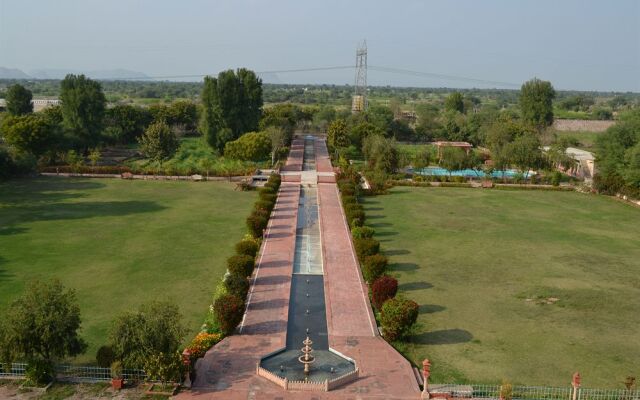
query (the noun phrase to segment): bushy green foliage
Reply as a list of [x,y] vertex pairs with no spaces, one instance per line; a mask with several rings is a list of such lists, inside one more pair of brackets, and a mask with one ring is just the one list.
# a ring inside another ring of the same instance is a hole
[[144,366],[144,370],[149,380],[154,381],[159,381],[164,389],[166,388],[168,382],[180,382],[182,375],[184,366],[183,366],[181,353],[179,351],[169,352],[170,353],[161,352],[157,352],[150,355],[145,359]]
[[182,322],[182,317],[177,306],[169,302],[154,301],[142,305],[135,311],[128,311],[118,316],[114,322],[110,334],[110,342],[117,359],[122,361],[128,368],[142,368],[148,363],[150,358],[156,357],[160,354],[172,354],[178,351],[187,331]]
[[358,202],[355,196],[351,195],[343,195],[341,198],[342,204],[344,208],[345,206],[345,209],[348,205],[357,204]]
[[33,111],[33,104],[31,103],[32,97],[32,92],[19,84],[10,85],[6,92],[6,105],[8,113],[15,116],[27,115]]
[[400,339],[406,336],[410,329],[416,323],[419,312],[419,306],[415,301],[398,298],[392,298],[384,302],[382,306],[380,320],[382,327],[384,339],[390,342]]
[[201,130],[210,145],[221,151],[225,148],[226,143],[236,139],[246,132],[252,131],[258,128],[261,115],[263,102],[262,93],[262,82],[253,71],[241,68],[235,71],[229,70],[220,72],[216,78],[208,76],[204,78],[204,84],[201,96],[203,114],[202,112]]
[[216,299],[213,306],[214,312],[214,318],[222,333],[226,335],[232,334],[235,329],[242,319],[244,311],[244,301],[239,297],[229,294],[225,294]]
[[275,199],[273,200],[259,200],[255,202],[254,207],[255,210],[263,210],[267,212],[267,215],[272,211],[275,205]]
[[111,346],[107,345],[102,345],[98,350],[96,354],[96,362],[99,367],[109,368],[115,360],[115,354]]
[[179,143],[175,135],[165,121],[161,120],[150,125],[145,132],[139,139],[141,150],[147,157],[155,161],[161,162],[170,158],[175,154],[179,146]]
[[83,353],[87,346],[83,339],[79,337],[78,332],[81,323],[80,316],[80,310],[77,304],[76,296],[74,290],[66,290],[58,280],[45,283],[37,281],[29,283],[24,294],[10,305],[0,324],[0,350],[4,362],[10,362],[18,358],[33,360],[37,359],[51,361],[71,356],[75,356]]
[[263,214],[255,211],[247,218],[246,223],[249,230],[253,237],[258,238],[262,237],[264,229],[267,227],[269,218]]
[[367,226],[363,226],[359,227],[354,227],[351,231],[353,238],[363,239],[366,238],[372,238],[375,232],[376,231],[372,228]]
[[362,263],[362,270],[365,281],[371,283],[383,275],[386,271],[388,263],[387,257],[381,254],[372,254],[374,255],[365,256]]
[[372,238],[354,238],[353,240],[356,253],[357,257],[361,262],[368,256],[374,255],[379,253],[380,249],[380,243],[376,240]]
[[119,104],[105,110],[105,134],[110,142],[119,143],[133,143],[142,135],[152,120],[152,116],[148,109],[137,106],[125,104]]
[[395,278],[388,276],[384,275],[376,279],[371,286],[371,290],[372,302],[376,310],[380,311],[384,303],[388,300],[395,297],[398,289],[398,282]]
[[53,123],[41,113],[34,113],[24,115],[18,116],[9,116],[3,119],[0,127],[0,131],[6,142],[22,152],[28,152],[38,157],[49,151],[54,150],[60,146],[61,137],[58,125]]
[[82,75],[78,75],[68,74],[61,83],[60,98],[62,106],[63,125],[76,141],[78,145],[86,147],[94,147],[99,144],[101,132],[103,127],[103,121],[106,105],[106,99],[102,91],[101,84]]
[[519,103],[523,120],[539,128],[543,128],[549,126],[553,123],[553,100],[556,96],[556,92],[550,82],[540,80],[535,78],[524,83],[520,89]]
[[242,255],[247,255],[252,257],[256,256],[259,250],[259,246],[258,242],[254,239],[243,239],[235,245],[235,249],[237,254]]
[[365,214],[363,210],[359,210],[355,209],[346,214],[347,220],[351,228],[363,226],[365,221]]
[[347,147],[350,145],[350,140],[348,134],[348,128],[346,122],[342,119],[336,119],[329,124],[327,131],[327,142],[328,146],[331,151],[335,151],[337,149]]
[[235,255],[227,258],[227,268],[230,274],[240,276],[245,278],[251,275],[253,271],[254,267],[254,257],[247,255]]
[[225,287],[226,293],[236,296],[241,299],[245,299],[249,289],[249,282],[247,278],[236,274],[231,274],[226,276],[223,282]]
[[234,159],[246,161],[260,161],[268,159],[271,151],[271,140],[269,136],[266,132],[250,132],[241,136],[237,139],[226,143],[224,150],[225,156]]
[[47,384],[53,380],[55,376],[55,371],[54,364],[50,360],[36,359],[29,360],[25,369],[25,377],[28,383],[27,385],[33,385],[38,386]]
[[367,163],[367,167],[370,169],[387,173],[393,173],[398,169],[400,159],[397,144],[395,140],[386,138],[380,135],[368,135],[363,141],[363,152]]

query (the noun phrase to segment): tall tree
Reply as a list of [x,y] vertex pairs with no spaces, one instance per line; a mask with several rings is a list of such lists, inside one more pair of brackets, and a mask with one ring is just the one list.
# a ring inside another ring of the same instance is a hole
[[442,149],[441,156],[439,162],[440,166],[448,171],[451,176],[451,171],[461,170],[465,168],[467,163],[465,151],[463,149],[456,147],[445,147]]
[[60,97],[62,104],[63,125],[75,138],[80,146],[87,148],[96,146],[99,142],[103,124],[103,120],[105,109],[106,99],[102,91],[101,84],[88,78],[83,75],[78,75],[68,74],[61,83],[61,88]]
[[529,133],[518,136],[515,140],[508,145],[505,150],[507,157],[512,165],[514,165],[525,177],[527,180],[530,169],[536,169],[540,168],[544,165],[544,161],[540,141],[537,136],[537,135]]
[[445,109],[449,111],[454,111],[462,113],[465,111],[464,96],[459,92],[452,92],[445,100]]
[[0,331],[0,348],[5,362],[12,361],[20,357],[27,359],[40,359],[50,363],[68,356],[73,356],[84,353],[87,344],[77,335],[81,325],[80,312],[74,290],[66,290],[59,281],[55,280],[49,283],[33,282],[29,284],[25,293],[11,305],[1,320],[3,321]]
[[208,143],[222,151],[226,142],[237,138],[246,132],[257,130],[259,124],[263,103],[262,80],[252,71],[242,68],[236,71],[230,70],[220,72],[217,78],[206,77],[202,95],[203,110],[202,129],[207,139]]
[[[200,124],[200,130],[209,145],[213,148],[221,149],[218,140],[218,133],[223,127],[222,119],[220,113],[219,107],[217,105],[217,79],[205,75],[203,88],[201,96],[202,106],[202,110]],[[224,148],[224,144],[222,144],[222,148]]]
[[553,124],[553,100],[557,94],[550,82],[535,78],[526,82],[522,85],[519,97],[519,103],[521,110],[523,120],[540,130]]
[[10,115],[18,116],[27,114],[33,112],[32,96],[32,92],[19,84],[14,84],[7,89],[6,97],[7,109]]
[[399,168],[400,156],[397,145],[394,139],[389,139],[379,134],[373,134],[365,137],[363,144],[363,151],[368,167],[373,170],[386,173],[393,173]]

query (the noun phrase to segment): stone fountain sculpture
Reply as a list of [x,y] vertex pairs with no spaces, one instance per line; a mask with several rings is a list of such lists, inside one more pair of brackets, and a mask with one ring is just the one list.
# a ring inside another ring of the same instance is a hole
[[315,357],[311,354],[313,350],[311,346],[313,342],[310,339],[308,335],[303,342],[304,346],[301,350],[303,354],[298,357],[299,362],[304,365],[304,371],[305,381],[308,381],[310,370],[310,365],[315,361]]

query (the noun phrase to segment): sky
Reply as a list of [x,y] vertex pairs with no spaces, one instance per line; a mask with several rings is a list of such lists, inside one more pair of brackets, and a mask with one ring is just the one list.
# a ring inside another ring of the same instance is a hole
[[[245,67],[261,72],[354,65],[356,46],[366,38],[368,49],[368,84],[380,86],[464,87],[514,87],[533,77],[551,81],[555,88],[563,90],[640,91],[640,0],[315,0],[0,0],[0,66],[28,71],[45,68],[85,71],[122,68],[156,76],[215,74],[223,69]],[[353,68],[337,70],[278,73],[264,78],[285,83],[306,83],[353,84],[355,75]],[[425,75],[382,72],[375,66],[477,79],[481,82]]]

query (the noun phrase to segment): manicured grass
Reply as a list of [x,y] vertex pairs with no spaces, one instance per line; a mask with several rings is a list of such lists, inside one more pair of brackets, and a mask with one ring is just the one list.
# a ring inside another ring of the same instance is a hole
[[98,347],[106,342],[109,326],[115,315],[152,299],[170,299],[178,303],[192,334],[199,330],[217,283],[225,270],[226,258],[233,253],[233,246],[245,233],[244,219],[250,211],[255,194],[233,190],[235,185],[219,182],[208,183],[103,179],[38,178],[8,181],[0,184],[0,312],[22,293],[26,282],[33,279],[59,278],[67,287],[76,289],[82,315],[82,335],[90,344],[87,353],[76,360],[80,362],[93,361]]
[[466,381],[492,383],[507,379],[516,384],[569,386],[573,372],[580,371],[585,387],[622,387],[625,376],[640,376],[640,210],[609,198],[569,192],[496,191],[478,189],[402,187],[393,189],[390,194],[366,199],[367,224],[373,227],[391,263],[391,273],[400,280],[400,293],[420,303],[419,331],[401,349],[413,362],[420,364],[425,357],[432,360],[434,382]]

